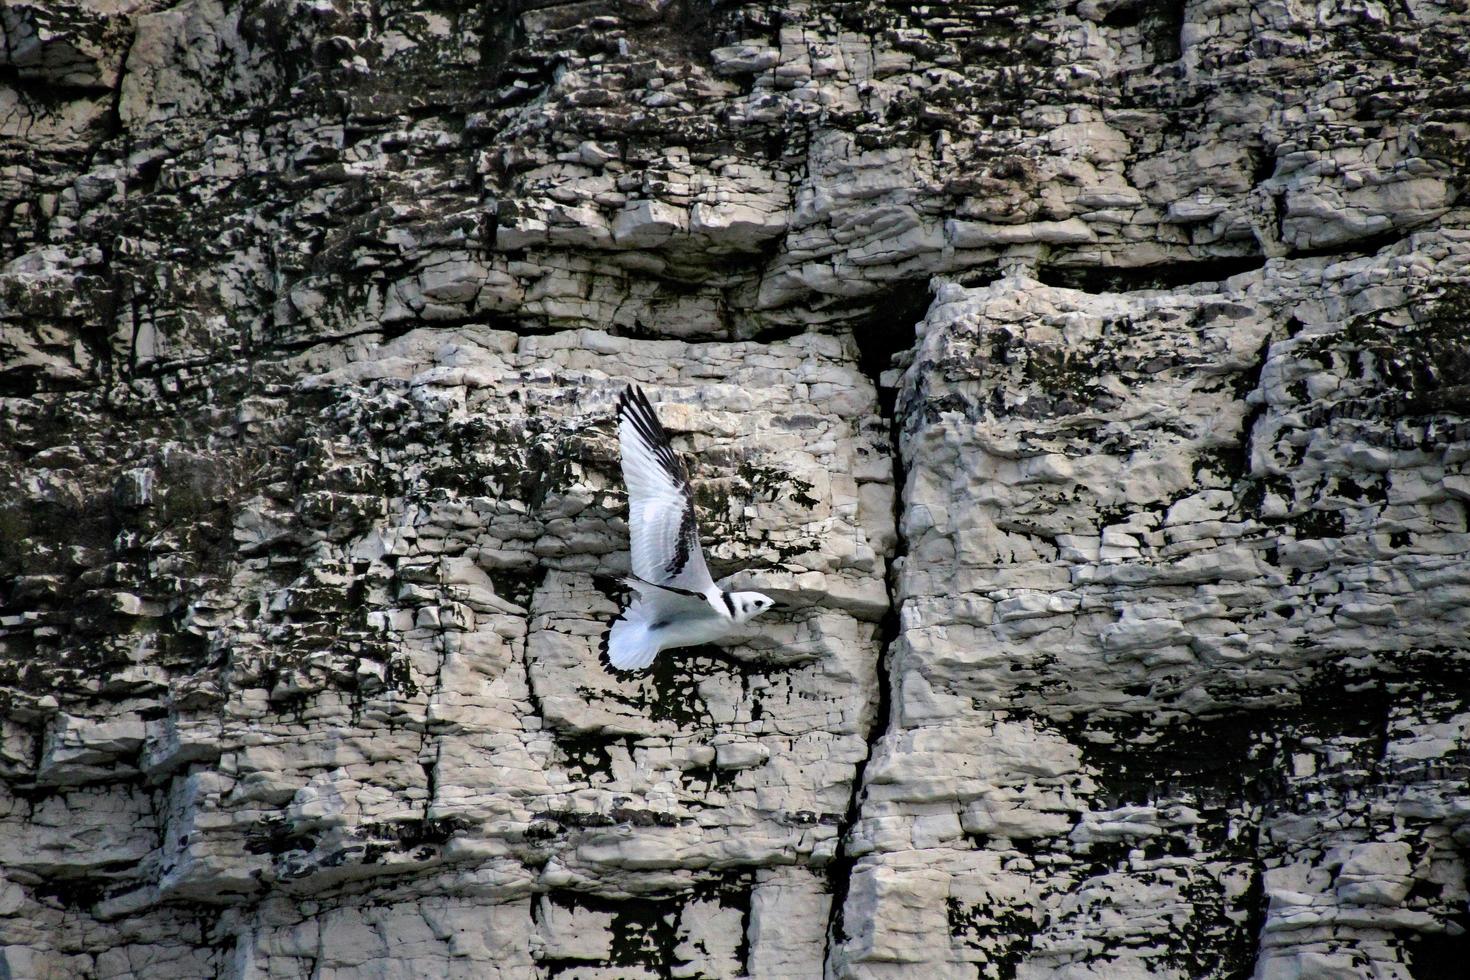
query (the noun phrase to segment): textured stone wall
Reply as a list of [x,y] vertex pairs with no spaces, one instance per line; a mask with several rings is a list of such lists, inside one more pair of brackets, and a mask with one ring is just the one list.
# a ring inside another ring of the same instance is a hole
[[[0,18],[0,978],[698,977],[1447,978],[1470,957],[1470,177],[1470,10],[1464,2],[839,2],[324,0],[10,0]],[[597,658],[628,556],[612,402],[627,381],[643,384],[692,469],[712,569],[783,603],[740,644],[667,655],[647,675],[615,676]]]

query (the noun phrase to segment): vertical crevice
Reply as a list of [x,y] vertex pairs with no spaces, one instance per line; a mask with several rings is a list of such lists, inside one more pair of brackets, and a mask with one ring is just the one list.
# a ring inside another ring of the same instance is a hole
[[[1236,466],[1237,480],[1252,480],[1252,454],[1253,432],[1258,421],[1266,414],[1267,406],[1264,396],[1260,391],[1263,376],[1269,359],[1272,345],[1278,338],[1274,330],[1263,339],[1257,353],[1253,367],[1242,375],[1236,389],[1237,396],[1250,405],[1242,421],[1239,453]],[[1253,402],[1248,401],[1253,394],[1258,399]]]
[[1241,933],[1243,941],[1249,943],[1251,947],[1242,958],[1241,968],[1228,976],[1226,980],[1248,980],[1256,975],[1259,965],[1264,928],[1267,920],[1268,902],[1265,892],[1264,873],[1265,869],[1260,857],[1261,831],[1258,825],[1253,831],[1252,853],[1256,856],[1252,863],[1252,874],[1249,886],[1240,900],[1240,905],[1247,910],[1247,919]]
[[837,852],[828,868],[828,882],[832,898],[824,954],[824,972],[832,977],[834,953],[851,937],[844,914],[856,860],[848,851],[850,835],[861,815],[865,789],[866,769],[876,749],[889,730],[892,708],[892,649],[900,633],[901,613],[898,576],[908,546],[901,530],[907,474],[901,448],[901,423],[897,411],[899,384],[885,385],[884,377],[900,355],[912,350],[917,342],[915,328],[927,311],[931,297],[925,283],[910,283],[895,291],[880,312],[855,324],[851,333],[858,351],[860,369],[874,382],[880,413],[887,424],[894,486],[892,513],[894,540],[892,549],[885,557],[885,581],[889,602],[879,628],[879,659],[876,672],[877,700],[873,722],[867,734],[868,755],[856,766],[848,808],[839,826]]
[[[128,62],[132,50],[137,40],[138,33],[135,20],[134,27],[129,34],[121,56],[118,62],[117,77],[109,93],[109,102],[105,120],[105,140],[121,135],[124,129],[121,113],[124,83],[128,70]],[[99,146],[95,146],[89,151],[86,162],[86,169],[91,170]]]

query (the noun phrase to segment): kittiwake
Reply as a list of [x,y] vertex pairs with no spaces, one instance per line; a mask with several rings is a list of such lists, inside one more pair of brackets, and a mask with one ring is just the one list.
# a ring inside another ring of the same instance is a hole
[[774,605],[773,599],[757,591],[725,592],[712,579],[700,546],[693,493],[684,464],[673,448],[648,399],[636,385],[629,385],[618,398],[618,411],[622,469],[628,493],[632,575],[623,580],[637,595],[613,622],[607,641],[608,659],[619,670],[646,669],[661,650],[721,641],[735,633],[735,629]]

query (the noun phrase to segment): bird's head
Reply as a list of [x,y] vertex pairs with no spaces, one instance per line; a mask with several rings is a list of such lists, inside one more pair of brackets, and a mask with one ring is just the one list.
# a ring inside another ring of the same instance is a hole
[[734,620],[738,623],[744,623],[774,606],[774,600],[762,593],[752,591],[732,592],[730,597],[734,612]]

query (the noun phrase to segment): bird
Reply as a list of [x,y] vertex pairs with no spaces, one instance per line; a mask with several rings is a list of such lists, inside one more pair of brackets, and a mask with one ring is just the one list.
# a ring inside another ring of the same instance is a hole
[[617,670],[634,671],[648,668],[661,650],[721,641],[775,604],[767,594],[751,591],[728,592],[716,585],[709,571],[700,544],[693,492],[685,465],[672,446],[647,397],[637,385],[629,384],[618,397],[617,410],[622,471],[628,494],[632,574],[622,579],[635,596],[614,620],[606,639],[608,660]]

